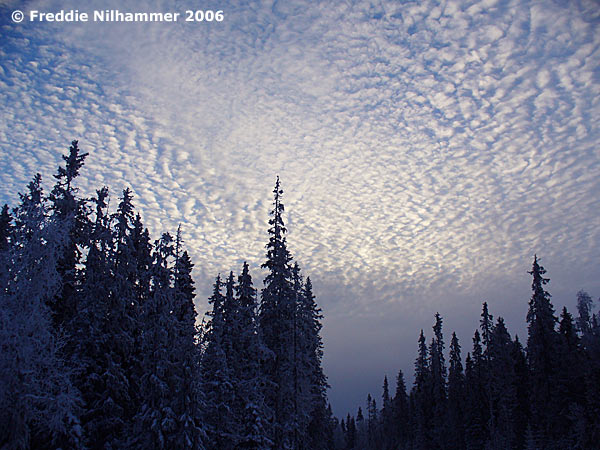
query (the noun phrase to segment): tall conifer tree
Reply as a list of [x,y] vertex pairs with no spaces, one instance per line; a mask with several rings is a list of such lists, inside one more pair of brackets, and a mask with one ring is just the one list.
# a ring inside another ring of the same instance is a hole
[[448,450],[459,450],[465,448],[464,429],[465,395],[465,379],[461,357],[461,348],[457,336],[453,332],[450,346],[449,363],[448,388],[447,419],[447,433],[448,431],[447,446]]
[[175,362],[172,381],[174,397],[174,409],[177,422],[177,430],[174,434],[173,446],[179,448],[189,448],[198,449],[203,447],[204,430],[200,425],[202,411],[204,404],[200,389],[200,354],[197,345],[197,331],[195,323],[196,313],[194,305],[195,289],[192,273],[193,265],[187,251],[181,252],[181,232],[179,227],[176,242],[176,253],[173,302],[171,314],[174,324],[174,336],[172,350]]
[[[76,310],[77,292],[79,280],[78,264],[80,263],[82,253],[80,247],[86,244],[87,234],[89,223],[86,200],[77,196],[78,191],[73,182],[78,176],[88,154],[79,152],[78,141],[74,140],[71,145],[67,156],[62,155],[65,165],[58,168],[57,174],[53,176],[57,181],[48,198],[51,202],[52,213],[61,221],[66,232],[66,239],[63,246],[62,253],[59,257],[57,268],[62,280],[61,291],[52,303],[51,308],[56,329],[68,333],[72,332],[70,322]],[[71,345],[66,345],[67,354],[71,352]]]
[[259,320],[264,343],[273,355],[265,361],[263,369],[266,377],[265,398],[269,407],[273,412],[272,425],[274,448],[281,449],[293,447],[295,425],[293,395],[294,397],[294,320],[296,309],[291,262],[292,258],[287,248],[286,231],[283,220],[284,207],[281,197],[283,193],[278,176],[275,186],[273,208],[271,215],[269,232],[270,238],[267,247],[267,258],[262,267],[268,270],[261,296]]
[[544,288],[550,279],[544,278],[545,270],[538,262],[537,256],[535,256],[532,269],[532,294],[527,315],[528,329],[527,354],[530,376],[531,431],[533,442],[540,448],[551,448],[553,435],[555,436],[555,421],[559,420],[553,389],[556,381],[557,369],[556,349],[559,342],[555,327],[557,322],[550,299],[550,295]]
[[271,448],[272,443],[268,435],[268,420],[271,413],[264,401],[264,394],[261,388],[263,382],[260,363],[265,357],[265,350],[262,345],[258,327],[256,290],[253,285],[248,265],[245,261],[242,272],[238,277],[238,282],[236,286],[236,295],[238,306],[238,324],[239,332],[234,347],[236,358],[235,365],[237,420],[241,422],[240,427],[239,447],[249,449],[264,450]]
[[206,408],[204,419],[207,429],[208,441],[213,447],[226,450],[234,448],[235,438],[235,420],[233,412],[234,394],[233,373],[224,348],[223,340],[225,324],[224,315],[224,297],[222,293],[222,282],[220,276],[216,277],[213,289],[213,295],[208,299],[212,309],[209,313],[209,320],[203,338],[203,351],[201,363],[202,385],[206,403]]
[[63,254],[67,240],[63,220],[55,216],[50,217],[44,199],[40,175],[36,174],[26,194],[20,194],[21,203],[15,210],[16,226],[10,247],[0,253],[0,263],[3,268],[0,277],[0,341],[2,351],[0,357],[0,447],[21,449],[34,448],[80,447],[83,443],[79,418],[79,394],[72,384],[72,369],[65,361],[61,347],[63,343],[53,328],[50,307],[54,299],[61,291],[62,279],[57,270],[59,260]]

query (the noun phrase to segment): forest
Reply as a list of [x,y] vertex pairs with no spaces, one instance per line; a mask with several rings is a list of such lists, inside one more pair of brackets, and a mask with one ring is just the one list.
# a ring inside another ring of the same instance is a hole
[[262,290],[255,287],[248,264],[215,277],[207,315],[201,320],[195,311],[194,265],[184,245],[181,227],[153,241],[135,209],[132,191],[124,189],[111,212],[109,187],[100,187],[93,198],[82,197],[76,183],[88,155],[74,140],[54,176],[54,186],[45,194],[40,173],[35,175],[13,209],[5,204],[0,213],[0,371],[0,449],[286,449],[311,450],[390,449],[433,450],[474,449],[507,450],[596,449],[600,438],[600,318],[588,293],[578,292],[576,317],[564,308],[558,318],[546,288],[545,271],[536,255],[531,268],[532,292],[527,315],[527,342],[511,336],[501,316],[494,320],[486,302],[463,366],[462,347],[453,332],[447,354],[441,316],[436,313],[430,342],[420,330],[413,383],[409,389],[400,370],[393,395],[386,376],[380,405],[368,394],[366,408],[340,419],[334,417],[327,399],[328,382],[322,368],[323,344],[320,335],[323,318],[310,281],[288,250],[284,220],[283,190],[277,177],[268,227]]
[[525,348],[516,335],[512,338],[502,317],[494,320],[487,303],[483,303],[480,324],[472,339],[472,351],[467,352],[464,367],[460,344],[456,334],[452,332],[447,363],[442,328],[442,316],[435,314],[432,339],[428,342],[422,329],[419,335],[413,387],[407,389],[403,371],[398,372],[395,391],[392,395],[387,377],[383,378],[383,392],[379,410],[375,399],[368,393],[365,411],[360,406],[355,416],[348,415],[339,422],[336,418],[335,443],[337,449],[492,450],[540,450],[597,449],[600,441],[600,317],[592,312],[593,302],[588,293],[580,290],[577,294],[578,317],[574,318],[564,307],[558,319],[545,286],[550,280],[544,277],[545,271],[535,255],[532,268],[532,294],[527,315],[528,335]]
[[77,141],[73,141],[48,196],[43,192],[41,175],[35,175],[15,208],[3,207],[0,216],[0,255],[2,267],[0,301],[0,449],[82,448],[105,449],[209,449],[332,448],[333,422],[326,395],[327,381],[322,369],[321,315],[308,277],[304,277],[287,248],[280,183],[277,178],[268,232],[264,286],[259,296],[246,263],[237,274],[217,275],[205,320],[198,325],[194,304],[195,292],[192,261],[183,246],[180,229],[152,242],[139,214],[135,213],[131,191],[125,188],[114,212],[110,212],[108,187],[98,189],[94,198],[81,198],[76,182],[88,154],[80,151]]

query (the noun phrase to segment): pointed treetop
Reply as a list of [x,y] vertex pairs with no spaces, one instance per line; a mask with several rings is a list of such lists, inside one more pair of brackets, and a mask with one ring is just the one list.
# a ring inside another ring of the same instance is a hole
[[170,257],[174,255],[173,239],[170,233],[167,232],[162,234],[161,238],[155,241],[155,260],[158,266],[165,268],[169,267],[168,266],[168,261]]
[[554,316],[554,310],[550,300],[551,295],[544,289],[544,285],[548,283],[549,279],[542,276],[547,272],[540,264],[539,266],[537,255],[534,258],[532,270],[533,271],[527,272],[532,275],[532,289],[533,293],[529,303],[529,310],[527,314],[527,322],[530,324],[537,320],[541,320],[547,324],[543,327],[553,328],[553,323],[551,326],[550,322],[554,323],[558,320]]
[[96,191],[97,196],[91,199],[92,203],[96,203],[96,219],[98,222],[103,215],[102,211],[108,206],[106,199],[107,200],[109,193],[109,188],[105,186],[100,189]]
[[71,145],[68,156],[63,155],[62,158],[66,162],[65,167],[59,167],[58,172],[54,177],[59,180],[59,184],[66,186],[69,190],[72,180],[78,176],[80,168],[84,165],[85,159],[89,153],[79,154],[78,141],[74,140]]
[[211,304],[216,302],[220,302],[222,298],[221,287],[222,287],[222,283],[220,273],[217,276],[213,285],[213,294],[209,299],[209,303]]
[[382,395],[383,405],[386,408],[390,400],[389,391],[389,387],[388,382],[387,375],[384,376],[383,389],[383,393]]
[[543,266],[539,265],[537,255],[534,255],[534,261],[532,267],[532,271],[527,272],[533,276],[532,289],[535,294],[542,295],[546,297],[550,297],[550,294],[543,289],[543,285],[547,284],[550,280],[547,278],[542,277],[546,272]]
[[487,301],[483,303],[480,324],[480,328],[482,332],[482,341],[487,350],[490,342],[490,336],[492,331],[493,325],[493,315],[489,314]]
[[176,234],[175,247],[175,252],[176,262],[179,258],[179,256],[181,252],[181,248],[183,244],[182,234],[181,229],[181,223],[179,223],[178,226]]
[[278,194],[283,194],[283,190],[280,189],[280,178],[278,174],[276,177],[276,184],[273,192],[277,195]]
[[435,323],[433,327],[432,326],[435,335],[438,340],[441,337],[443,320],[439,312],[436,312],[435,317]]
[[460,359],[460,349],[461,349],[458,338],[457,337],[455,331],[454,333],[453,331],[451,340],[450,349],[451,355],[453,352],[458,353]]
[[19,193],[19,196],[22,201],[24,205],[27,204],[40,204],[42,200],[43,196],[43,189],[41,185],[42,177],[40,173],[36,173],[34,177],[31,182],[27,185],[28,193],[24,194]]
[[267,251],[267,261],[260,266],[263,268],[267,268],[271,270],[272,274],[278,273],[280,275],[284,275],[288,276],[291,269],[288,265],[292,262],[292,258],[287,248],[285,235],[287,231],[283,221],[282,214],[284,210],[284,206],[280,199],[283,191],[280,187],[279,177],[277,178],[274,194],[273,208],[269,213],[271,217],[268,222],[271,227],[267,230],[270,235],[268,244],[266,245]]
[[356,420],[357,421],[363,421],[364,419],[363,412],[362,414],[362,409],[359,405]]

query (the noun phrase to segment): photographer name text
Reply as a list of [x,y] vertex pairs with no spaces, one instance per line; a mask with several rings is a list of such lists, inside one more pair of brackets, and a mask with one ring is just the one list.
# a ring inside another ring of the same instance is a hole
[[106,10],[95,10],[90,13],[77,10],[62,10],[54,12],[45,12],[37,10],[32,10],[25,14],[20,11],[13,11],[12,18],[14,22],[22,22],[25,18],[30,22],[185,22],[223,22],[225,13],[221,10],[216,11],[210,10],[187,10],[183,12],[125,12],[115,9],[108,9]]

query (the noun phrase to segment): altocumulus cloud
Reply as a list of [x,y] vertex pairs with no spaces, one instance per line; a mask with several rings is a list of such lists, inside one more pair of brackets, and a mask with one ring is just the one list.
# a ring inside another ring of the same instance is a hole
[[317,2],[300,1],[230,2],[156,2],[145,3],[32,1],[20,6],[22,10],[56,11],[60,9],[182,12],[189,8],[222,9],[226,17],[222,23],[112,24],[10,24],[11,3],[1,3],[0,94],[3,106],[0,134],[1,198],[11,204],[36,170],[48,181],[71,139],[80,139],[82,148],[91,153],[81,188],[86,194],[106,183],[117,197],[123,187],[131,186],[138,206],[152,232],[175,229],[180,222],[196,265],[200,313],[204,310],[212,275],[240,267],[247,258],[257,270],[264,253],[266,218],[275,174],[282,176],[292,253],[314,281],[325,315],[326,360],[336,412],[344,414],[378,384],[383,371],[410,370],[418,328],[429,328],[435,310],[446,316],[446,326],[468,342],[482,298],[511,323],[522,323],[529,281],[525,272],[537,251],[551,274],[556,303],[571,304],[579,287],[598,295],[599,196],[600,36],[600,10],[593,1]]

